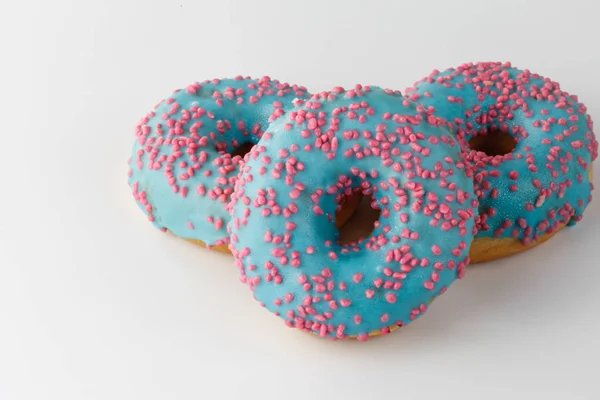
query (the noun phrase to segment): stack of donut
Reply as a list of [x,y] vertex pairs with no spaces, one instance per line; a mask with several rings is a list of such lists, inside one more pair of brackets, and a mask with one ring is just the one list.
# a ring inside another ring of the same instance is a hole
[[[232,253],[242,281],[247,284],[258,302],[292,327],[333,339],[352,338],[363,340],[390,332],[418,318],[457,279],[464,276],[468,263],[486,261],[523,251],[547,240],[566,225],[578,223],[591,199],[592,162],[597,157],[598,147],[585,106],[551,80],[505,63],[472,63],[428,75],[402,94],[398,91],[358,85],[348,91],[340,87],[310,95],[305,88],[265,77],[257,80],[250,77],[198,82],[167,97],[138,123],[128,179],[136,202],[155,226],[210,249]],[[342,243],[340,231],[364,198],[379,211],[379,219],[364,238]]]

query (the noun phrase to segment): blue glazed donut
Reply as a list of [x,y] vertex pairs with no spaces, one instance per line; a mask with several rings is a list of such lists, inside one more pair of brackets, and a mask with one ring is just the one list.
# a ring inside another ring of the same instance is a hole
[[[356,337],[364,341],[371,335],[386,333],[419,317],[435,297],[442,293],[458,278],[462,276],[469,261],[468,252],[473,237],[477,204],[470,173],[461,159],[458,143],[440,120],[417,111],[416,105],[395,92],[360,85],[348,91],[339,88],[315,95],[288,114],[272,123],[259,144],[248,154],[229,206],[232,216],[229,226],[231,237],[230,247],[241,272],[242,281],[249,285],[256,299],[269,310],[284,319],[287,325],[332,338]],[[381,210],[381,217],[371,237],[349,245],[342,245],[337,241],[339,233],[328,217],[336,208],[336,195],[354,189],[373,196]]]
[[282,117],[292,107],[294,99],[303,99],[308,97],[305,87],[284,83],[265,77],[259,80],[248,78],[237,77],[223,80],[215,79],[193,84],[184,89],[178,90],[158,104],[155,109],[142,119],[136,128],[136,139],[129,165],[129,184],[138,205],[156,226],[183,238],[195,240],[210,247],[215,246],[219,249],[225,249],[229,241],[226,228],[229,217],[225,207],[228,202],[242,159],[241,155],[231,156],[234,151],[244,145],[257,143],[270,122]]
[[[435,71],[405,92],[409,98],[422,104],[430,114],[447,120],[460,141],[465,157],[474,167],[475,187],[480,203],[479,231],[472,247],[472,258],[474,262],[495,258],[520,251],[551,235],[566,224],[573,224],[581,219],[584,211],[591,199],[591,163],[598,155],[598,143],[592,130],[592,121],[585,107],[576,97],[562,90],[559,84],[527,70],[520,70],[507,63],[490,62],[464,65],[441,72]],[[520,242],[519,248],[489,250],[490,242],[484,238],[513,239]],[[501,140],[512,140],[512,147],[494,154]],[[477,140],[490,150],[487,154],[472,146]]]

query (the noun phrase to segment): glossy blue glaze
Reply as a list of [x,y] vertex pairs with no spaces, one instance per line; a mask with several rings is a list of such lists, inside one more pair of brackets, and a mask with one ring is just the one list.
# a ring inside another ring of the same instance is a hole
[[307,98],[306,89],[295,85],[291,86],[266,77],[259,80],[239,77],[234,79],[205,81],[177,91],[160,102],[151,113],[141,120],[136,129],[136,139],[130,161],[129,184],[133,190],[136,202],[158,228],[169,230],[180,237],[204,241],[208,246],[228,244],[226,225],[229,218],[226,208],[243,157],[229,154],[241,144],[258,142],[269,122],[280,117],[293,106],[294,98]]
[[[429,113],[443,118],[450,122],[462,145],[465,157],[475,168],[476,192],[480,200],[481,223],[477,237],[487,236],[519,238],[525,245],[535,241],[544,233],[552,233],[564,223],[572,224],[580,220],[591,198],[590,170],[592,161],[597,155],[598,144],[592,131],[592,121],[585,107],[577,98],[560,89],[559,84],[529,71],[515,68],[508,63],[479,63],[464,65],[441,72],[436,71],[406,91],[408,97],[424,105]],[[493,129],[509,133],[517,142],[515,150],[504,156],[489,157],[470,149],[467,142],[475,136],[484,134]]]
[[[464,272],[473,235],[477,201],[474,194],[472,179],[461,160],[459,146],[451,133],[437,120],[416,111],[416,105],[399,94],[374,87],[358,87],[348,91],[340,89],[317,95],[271,125],[261,141],[249,155],[232,198],[231,246],[244,280],[251,287],[257,300],[291,326],[334,338],[354,336],[364,339],[374,331],[407,324],[420,316],[435,297],[442,293]],[[337,207],[336,196],[358,188],[368,195],[372,193],[381,209],[380,222],[367,240],[350,246],[337,243],[339,233],[332,220]]]

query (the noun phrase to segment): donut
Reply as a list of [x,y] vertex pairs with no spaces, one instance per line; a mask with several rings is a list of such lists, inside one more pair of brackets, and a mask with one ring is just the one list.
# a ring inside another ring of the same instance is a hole
[[304,87],[280,82],[266,77],[259,79],[238,76],[232,79],[214,79],[195,83],[178,90],[163,100],[139,122],[135,130],[136,138],[129,164],[129,184],[136,202],[155,226],[198,244],[220,251],[228,252],[227,245],[229,241],[226,226],[230,216],[225,207],[229,200],[245,152],[260,139],[269,123],[283,116],[293,105],[294,101],[300,103],[309,96]]
[[[359,85],[350,90],[337,87],[330,91],[316,94],[287,115],[273,122],[259,144],[252,149],[241,171],[228,207],[232,217],[228,226],[231,237],[230,246],[243,283],[249,286],[256,300],[264,307],[284,320],[288,326],[334,339],[347,338],[367,339],[371,336],[386,334],[415,320],[426,311],[431,301],[445,291],[457,278],[461,278],[469,261],[468,252],[474,235],[477,204],[471,173],[461,158],[459,145],[442,120],[418,111],[417,106],[395,91]],[[354,191],[372,197],[381,209],[381,216],[372,235],[346,245],[338,243],[339,232],[327,217],[336,207],[336,196]]]
[[407,97],[423,105],[427,113],[445,119],[460,142],[465,159],[474,168],[475,190],[480,203],[477,235],[471,247],[471,262],[487,261],[524,251],[546,241],[566,225],[572,225],[581,220],[584,211],[592,198],[592,162],[598,156],[598,143],[593,132],[593,123],[585,107],[576,96],[563,91],[558,83],[535,73],[513,67],[510,63],[483,62],[466,64],[440,72],[436,70],[406,90]]

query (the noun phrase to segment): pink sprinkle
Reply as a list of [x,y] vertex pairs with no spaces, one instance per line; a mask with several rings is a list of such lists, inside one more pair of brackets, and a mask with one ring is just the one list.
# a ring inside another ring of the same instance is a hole
[[280,257],[286,254],[286,249],[284,248],[275,248],[271,250],[271,253],[276,257]]
[[341,298],[340,303],[343,307],[349,307],[351,304],[351,300],[347,299],[342,299]]

